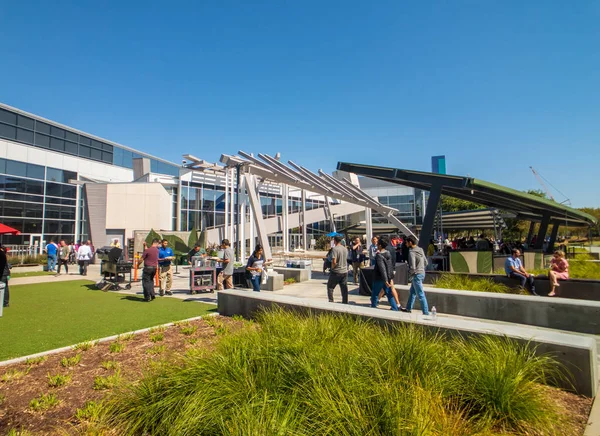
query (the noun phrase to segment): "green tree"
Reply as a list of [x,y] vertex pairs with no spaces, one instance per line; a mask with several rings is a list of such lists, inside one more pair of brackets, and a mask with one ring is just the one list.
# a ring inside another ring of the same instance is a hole
[[474,202],[468,201],[445,195],[442,195],[441,202],[442,212],[455,212],[460,211],[482,209],[486,207]]

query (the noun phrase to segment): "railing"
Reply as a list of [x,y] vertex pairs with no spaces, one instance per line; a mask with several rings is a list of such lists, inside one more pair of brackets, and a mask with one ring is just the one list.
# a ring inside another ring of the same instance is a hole
[[39,247],[35,245],[8,245],[8,244],[3,246],[7,248],[7,256],[12,257],[17,257],[34,256],[39,255]]

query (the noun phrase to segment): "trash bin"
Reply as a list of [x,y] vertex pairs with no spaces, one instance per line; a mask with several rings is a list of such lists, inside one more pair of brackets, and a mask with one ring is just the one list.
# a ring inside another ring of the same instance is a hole
[[3,313],[4,294],[5,290],[5,283],[1,282],[0,282],[0,317],[2,317]]

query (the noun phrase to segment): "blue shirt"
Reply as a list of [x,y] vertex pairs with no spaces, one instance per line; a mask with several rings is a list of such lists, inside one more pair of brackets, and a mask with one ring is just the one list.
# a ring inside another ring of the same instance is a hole
[[516,271],[520,271],[522,264],[521,259],[517,257],[515,260],[512,256],[506,259],[505,264],[505,271],[507,275],[511,275],[509,274],[514,271],[511,269],[511,265]]
[[57,251],[57,246],[54,244],[48,244],[46,247],[47,254],[50,255],[56,255]]
[[168,266],[171,264],[171,260],[167,260],[159,261],[167,257],[171,257],[175,256],[171,248],[167,247],[168,248],[164,248],[161,246],[158,251],[159,265],[162,266]]

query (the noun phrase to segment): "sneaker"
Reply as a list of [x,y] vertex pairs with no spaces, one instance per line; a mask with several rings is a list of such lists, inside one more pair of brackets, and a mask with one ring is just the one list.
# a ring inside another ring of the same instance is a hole
[[400,311],[407,313],[412,313],[412,311],[408,309],[404,308],[400,308]]
[[160,291],[159,294],[159,296],[162,296],[160,297],[164,296],[164,292],[162,291]]
[[166,295],[171,296],[174,294],[170,291],[166,291]]

